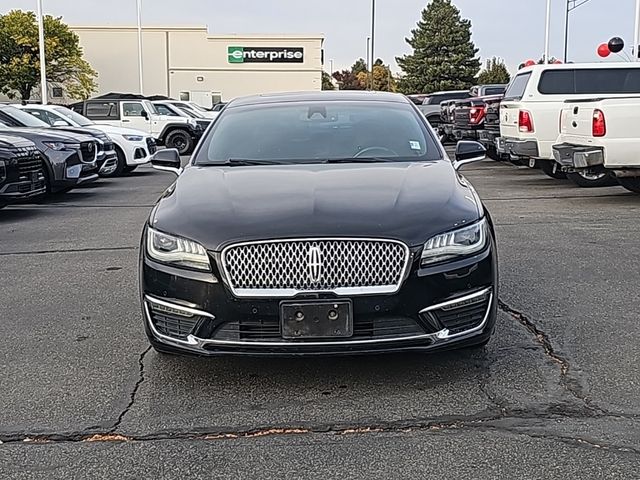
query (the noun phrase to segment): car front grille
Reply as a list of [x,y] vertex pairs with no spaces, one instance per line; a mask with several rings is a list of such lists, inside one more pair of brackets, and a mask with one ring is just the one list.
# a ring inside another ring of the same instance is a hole
[[149,137],[146,140],[147,145],[149,153],[152,155],[153,154],[157,151],[157,145],[154,139],[153,139]]
[[18,159],[18,165],[20,176],[32,174],[31,173],[40,171],[42,167],[42,158],[38,150],[32,147],[23,147],[15,150],[14,154]]
[[395,293],[399,289],[408,265],[410,256],[408,247],[403,243],[391,240],[359,239],[303,239],[299,240],[271,241],[232,245],[222,251],[222,265],[230,288],[237,297],[291,296],[305,292],[333,292],[337,294],[372,294]]
[[82,142],[80,145],[80,151],[83,162],[88,163],[94,162],[96,158],[97,150],[97,142]]
[[[351,337],[339,339],[330,339],[330,341],[343,341],[348,342],[366,340],[380,340],[399,339],[424,335],[425,331],[416,321],[408,317],[382,316],[368,318],[357,315],[354,319],[354,331]],[[283,342],[281,331],[280,322],[277,316],[265,319],[245,319],[240,321],[228,322],[219,327],[215,332],[212,338],[215,340],[228,341],[265,342]],[[304,340],[295,340],[290,343],[304,343]],[[316,339],[308,341],[319,341]]]

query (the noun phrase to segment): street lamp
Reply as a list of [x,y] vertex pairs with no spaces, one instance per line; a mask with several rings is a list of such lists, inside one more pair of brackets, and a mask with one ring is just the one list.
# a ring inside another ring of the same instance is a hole
[[46,71],[46,57],[44,37],[44,24],[43,17],[42,0],[37,0],[37,14],[38,22],[39,44],[40,71],[41,95],[41,101],[44,106],[48,103]]
[[373,90],[374,84],[374,76],[373,71],[374,73],[375,53],[375,22],[376,8],[376,4],[375,0],[372,0],[371,21],[371,61],[370,66],[371,72],[371,80],[370,89]]
[[565,23],[564,46],[564,56],[563,60],[565,64],[568,59],[568,46],[569,26],[570,14],[572,11],[589,2],[591,0],[566,0],[566,12]]
[[143,71],[143,53],[142,49],[143,45],[142,40],[142,22],[141,17],[142,9],[141,0],[136,0],[137,4],[137,19],[138,41],[138,56],[139,78],[139,86],[140,94],[144,96]]

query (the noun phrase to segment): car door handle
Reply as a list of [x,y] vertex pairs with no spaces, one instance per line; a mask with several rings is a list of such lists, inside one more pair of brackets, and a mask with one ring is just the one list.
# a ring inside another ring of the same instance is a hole
[[131,121],[127,119],[123,119],[122,121],[123,123],[127,123]]

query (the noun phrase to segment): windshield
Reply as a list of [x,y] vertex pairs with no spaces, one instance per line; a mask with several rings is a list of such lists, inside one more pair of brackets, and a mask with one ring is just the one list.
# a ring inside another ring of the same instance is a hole
[[31,127],[43,128],[44,127],[48,128],[50,125],[43,121],[38,119],[32,115],[26,112],[11,106],[7,106],[2,108],[2,112],[13,119],[14,121],[22,126]]
[[413,108],[409,104],[386,102],[361,102],[332,101],[328,102],[298,102],[229,108],[223,111],[206,138],[195,160],[195,164],[223,163],[233,159],[267,161],[275,161],[279,163],[310,163],[343,159],[368,158],[401,161],[420,161],[441,159],[441,153],[435,141]]
[[205,118],[205,117],[195,110],[183,104],[174,104],[176,107],[191,117],[196,118]]
[[92,121],[80,114],[69,109],[65,107],[54,107],[54,111],[64,117],[66,117],[79,126],[84,127],[89,126],[95,124]]

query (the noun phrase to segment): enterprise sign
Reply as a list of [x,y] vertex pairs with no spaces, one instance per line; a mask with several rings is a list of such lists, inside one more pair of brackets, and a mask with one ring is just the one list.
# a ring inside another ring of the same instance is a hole
[[304,63],[304,48],[268,47],[248,47],[228,46],[228,62],[233,64],[240,63]]

